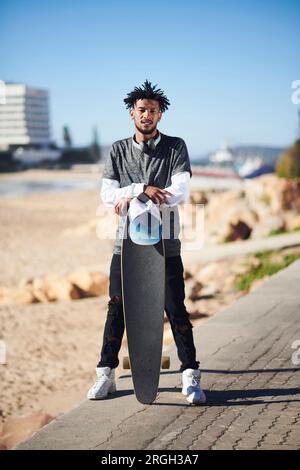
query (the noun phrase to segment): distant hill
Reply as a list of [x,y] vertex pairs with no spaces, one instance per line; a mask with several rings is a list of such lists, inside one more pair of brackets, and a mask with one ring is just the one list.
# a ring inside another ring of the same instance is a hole
[[101,145],[101,152],[102,158],[102,162],[105,162],[109,154],[109,153],[111,146],[109,145]]
[[243,157],[260,156],[264,162],[269,164],[274,165],[279,157],[286,149],[285,147],[268,147],[256,145],[250,146],[237,146],[232,149],[234,157]]

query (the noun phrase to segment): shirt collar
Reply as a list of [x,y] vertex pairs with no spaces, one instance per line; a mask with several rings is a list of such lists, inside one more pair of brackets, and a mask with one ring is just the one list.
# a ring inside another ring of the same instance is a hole
[[[161,139],[161,134],[157,129],[158,134],[156,138],[154,138],[150,139],[147,143],[148,147],[152,150],[154,150],[156,146],[159,142]],[[135,133],[132,137],[132,142],[135,147],[142,151],[145,151],[145,143],[143,142],[140,143],[136,142],[135,137]]]

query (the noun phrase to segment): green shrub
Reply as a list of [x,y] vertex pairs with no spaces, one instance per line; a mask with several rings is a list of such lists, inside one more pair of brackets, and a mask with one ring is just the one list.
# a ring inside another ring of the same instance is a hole
[[270,276],[274,274],[287,266],[299,258],[300,258],[300,253],[293,253],[284,255],[280,262],[272,262],[272,255],[277,254],[273,252],[262,252],[255,255],[262,262],[259,266],[254,268],[248,273],[244,275],[240,275],[236,277],[235,283],[235,287],[240,290],[244,291],[249,289],[254,281],[262,278],[265,276]]
[[281,156],[277,162],[276,167],[276,172],[279,177],[290,178],[295,178],[300,177],[300,139],[298,139],[293,146],[292,146],[284,153]]

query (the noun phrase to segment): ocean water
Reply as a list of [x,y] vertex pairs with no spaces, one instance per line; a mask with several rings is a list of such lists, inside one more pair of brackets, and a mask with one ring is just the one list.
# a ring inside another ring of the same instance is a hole
[[240,179],[232,178],[225,177],[225,178],[220,177],[206,176],[192,176],[190,183],[190,187],[191,191],[212,190],[222,190],[239,189],[243,188],[244,184],[244,180]]
[[53,181],[49,180],[33,181],[24,181],[10,180],[0,179],[0,196],[24,196],[29,195],[35,193],[52,192],[56,192],[78,190],[87,190],[100,188],[99,181],[73,181],[67,180]]
[[[34,193],[53,192],[59,192],[77,190],[81,190],[100,189],[101,185],[101,177],[98,181],[80,180],[61,180],[57,181],[47,180],[29,180],[25,181],[0,178],[0,196],[26,196]],[[222,190],[238,188],[243,188],[244,181],[232,178],[209,177],[203,176],[193,176],[190,185],[191,190],[209,190],[211,189]]]

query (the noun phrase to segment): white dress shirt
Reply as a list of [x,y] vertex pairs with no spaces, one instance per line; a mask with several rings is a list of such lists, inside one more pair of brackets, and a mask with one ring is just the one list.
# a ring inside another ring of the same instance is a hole
[[[134,198],[144,191],[144,183],[133,183],[120,189],[120,183],[116,180],[103,177],[100,195],[105,206],[114,207],[119,202],[121,198]],[[164,203],[161,205],[172,207],[188,201],[190,190],[190,174],[188,171],[184,171],[171,176],[171,184],[169,187],[163,188],[172,194],[172,196],[168,197],[168,203]]]

